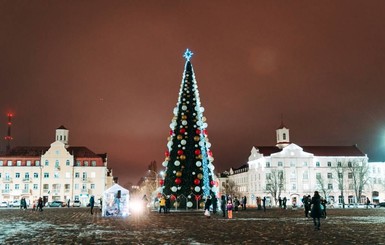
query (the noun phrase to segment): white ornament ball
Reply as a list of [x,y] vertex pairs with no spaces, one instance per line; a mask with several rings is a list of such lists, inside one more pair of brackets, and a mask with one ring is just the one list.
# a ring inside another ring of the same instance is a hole
[[197,186],[194,188],[195,192],[199,192],[201,188],[198,186]]
[[[179,166],[180,165],[180,161],[175,161],[174,164],[175,166]],[[175,172],[175,171],[174,170],[174,172]]]
[[193,205],[191,201],[187,202],[187,207],[191,208]]
[[203,164],[199,161],[197,161],[196,164],[197,167],[201,167],[202,165]]
[[171,191],[176,192],[177,191],[177,187],[173,186],[172,188],[171,186]]

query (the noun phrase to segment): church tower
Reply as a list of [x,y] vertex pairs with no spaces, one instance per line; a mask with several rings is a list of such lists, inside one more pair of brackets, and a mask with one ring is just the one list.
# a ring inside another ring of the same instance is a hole
[[68,143],[69,130],[67,130],[63,125],[61,126],[60,127],[56,129],[56,139],[54,140],[59,141],[66,145],[64,146],[67,148],[69,146]]
[[282,149],[290,144],[289,134],[289,130],[283,123],[283,121],[282,121],[280,126],[276,131],[277,138],[277,142],[276,147]]

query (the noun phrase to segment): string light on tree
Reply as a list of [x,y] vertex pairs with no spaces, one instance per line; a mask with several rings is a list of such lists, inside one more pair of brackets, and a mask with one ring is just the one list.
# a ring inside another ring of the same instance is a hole
[[174,206],[181,208],[195,208],[202,207],[205,196],[216,196],[218,191],[217,184],[214,173],[213,155],[210,149],[211,145],[208,138],[206,118],[203,116],[204,108],[201,104],[197,83],[192,65],[190,61],[193,54],[188,48],[183,56],[186,60],[185,67],[179,93],[177,104],[173,111],[173,116],[170,125],[170,131],[167,144],[167,149],[165,153],[165,161],[162,163],[165,168],[165,176],[162,189],[163,193],[177,202]]

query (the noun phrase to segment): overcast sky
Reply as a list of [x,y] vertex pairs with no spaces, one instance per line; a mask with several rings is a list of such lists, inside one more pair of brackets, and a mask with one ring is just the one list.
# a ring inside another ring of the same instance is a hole
[[[177,101],[185,62],[183,54],[187,47],[195,53],[191,60],[193,65],[208,126],[208,132],[216,170],[220,171],[245,164],[253,146],[267,146],[276,144],[275,130],[281,123],[281,117],[290,131],[290,141],[299,145],[357,145],[373,161],[385,161],[385,1],[256,1],[214,1],[163,0],[87,1],[8,1],[0,0],[0,113],[0,133],[5,136],[7,132],[7,111],[15,113],[12,130],[13,146],[47,146],[53,142],[56,128],[63,124],[70,132],[70,145],[87,147],[97,153],[108,153],[108,164],[124,185],[128,181],[135,183],[145,174],[150,161],[158,161],[159,170],[164,159],[173,111]],[[5,150],[5,141],[1,141],[1,151]]]

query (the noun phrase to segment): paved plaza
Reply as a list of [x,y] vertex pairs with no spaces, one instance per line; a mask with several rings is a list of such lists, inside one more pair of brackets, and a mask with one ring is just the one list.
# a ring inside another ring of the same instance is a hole
[[339,209],[328,210],[328,217],[321,221],[321,231],[314,231],[311,218],[305,218],[302,209],[290,210],[268,209],[266,213],[250,208],[245,211],[235,212],[233,220],[226,219],[217,214],[208,219],[203,215],[203,211],[189,212],[172,212],[167,214],[152,212],[145,214],[134,214],[125,218],[101,217],[100,212],[91,215],[88,208],[45,208],[43,212],[29,210],[9,209],[0,209],[0,244],[158,244],[297,244],[385,244],[385,208],[365,209],[361,208]]

